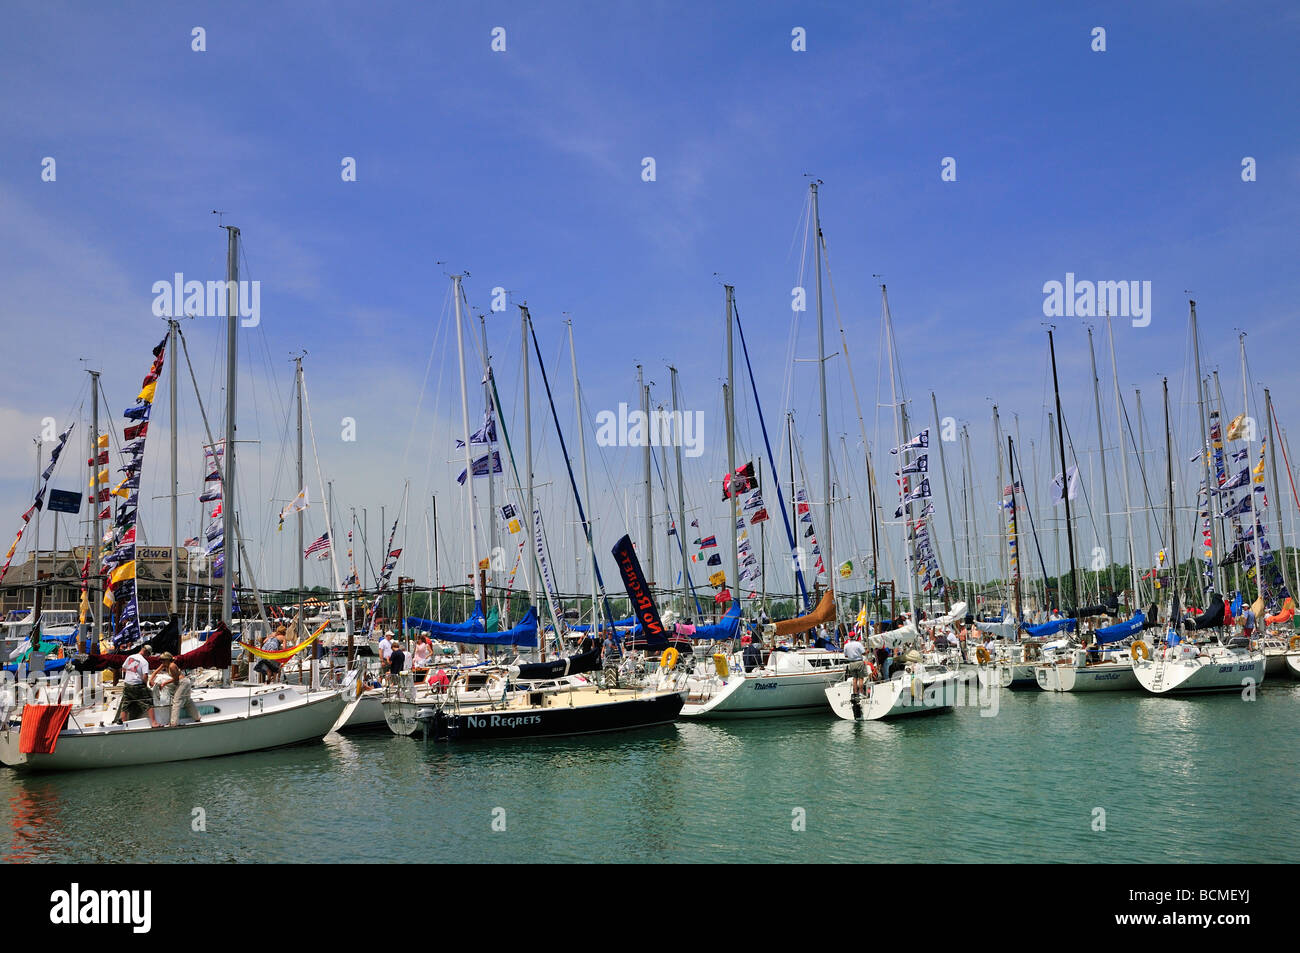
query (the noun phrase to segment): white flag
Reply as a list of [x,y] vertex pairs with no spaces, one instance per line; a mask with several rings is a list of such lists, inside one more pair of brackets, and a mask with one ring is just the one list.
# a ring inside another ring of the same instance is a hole
[[[1078,477],[1078,467],[1069,467],[1067,472],[1068,480],[1068,499],[1072,500],[1076,498]],[[1053,480],[1053,504],[1057,505],[1065,501],[1063,493],[1063,482],[1061,474],[1057,474]]]

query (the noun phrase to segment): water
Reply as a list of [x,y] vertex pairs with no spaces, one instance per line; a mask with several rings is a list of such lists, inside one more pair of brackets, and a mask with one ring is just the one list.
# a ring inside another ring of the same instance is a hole
[[[1059,695],[1001,692],[995,718],[973,709],[891,723],[854,724],[823,716],[739,722],[689,722],[630,734],[506,744],[448,746],[379,733],[329,738],[317,745],[195,762],[58,775],[22,775],[0,768],[0,802],[8,812],[3,860],[111,863],[648,861],[1095,862],[1295,862],[1300,810],[1294,742],[1300,730],[1300,684],[1280,680],[1264,684],[1252,704],[1233,694],[1183,700],[1131,694]],[[1104,830],[1094,830],[1096,809],[1104,810]],[[192,830],[198,807],[207,831]]]

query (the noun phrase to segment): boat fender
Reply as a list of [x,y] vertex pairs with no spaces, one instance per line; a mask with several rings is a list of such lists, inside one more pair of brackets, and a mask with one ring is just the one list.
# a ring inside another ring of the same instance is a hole
[[1149,647],[1145,641],[1139,640],[1133,643],[1130,650],[1131,656],[1136,661],[1139,657],[1144,660],[1150,660],[1151,656],[1151,652]]
[[984,646],[977,646],[975,654],[979,664],[987,664],[990,660],[990,654]]
[[716,675],[724,680],[729,677],[729,665],[727,657],[724,653],[716,653],[713,657]]
[[911,690],[912,698],[915,699],[921,697],[924,687],[923,679],[918,675],[912,679],[911,686]]
[[663,652],[660,659],[660,667],[665,670],[672,670],[676,666],[679,656],[678,650],[674,648],[670,647]]

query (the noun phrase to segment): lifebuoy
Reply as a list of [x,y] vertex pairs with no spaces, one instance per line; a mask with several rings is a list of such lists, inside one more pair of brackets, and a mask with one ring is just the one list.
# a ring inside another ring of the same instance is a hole
[[676,665],[679,658],[679,654],[677,649],[670,647],[662,653],[660,660],[660,668],[667,670],[672,670]]
[[978,664],[987,664],[990,660],[990,655],[986,648],[981,645],[976,648],[975,654]]
[[1144,660],[1150,660],[1151,656],[1150,648],[1145,641],[1139,640],[1133,643],[1130,650],[1131,658],[1137,660],[1139,657]]

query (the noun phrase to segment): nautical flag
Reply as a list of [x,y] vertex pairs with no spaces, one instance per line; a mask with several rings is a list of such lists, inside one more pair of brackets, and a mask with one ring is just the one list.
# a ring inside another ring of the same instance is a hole
[[[478,477],[488,476],[488,467],[489,453],[484,455],[472,461],[473,476]],[[492,470],[492,474],[498,474],[503,473],[499,452],[494,450],[490,453]],[[466,471],[462,470],[457,479],[458,483],[463,485],[466,478]]]
[[769,519],[766,509],[761,509],[753,515],[750,520],[750,525],[755,525]]
[[1233,462],[1240,462],[1246,460],[1249,454],[1249,448],[1245,448],[1234,452],[1229,456]]
[[[471,434],[470,439],[471,444],[491,444],[497,442],[497,437],[494,417],[490,410],[485,416],[485,422],[479,430]],[[456,443],[457,448],[464,448],[465,444],[463,440],[457,438]]]
[[913,473],[928,473],[928,454],[920,454],[910,463],[906,465],[900,470],[895,472],[896,476]]
[[709,575],[709,584],[714,587],[724,586],[726,579],[725,572],[721,570]]
[[330,544],[328,531],[320,536],[317,540],[310,544],[304,552],[304,557],[310,556],[315,553],[322,551],[328,551]]
[[1202,459],[1203,455],[1209,451],[1205,448],[1202,448],[1202,450],[1192,456],[1188,461],[1190,463],[1194,463]]
[[848,578],[851,576],[853,569],[853,564],[851,560],[841,565],[839,569],[839,572],[842,578]]
[[1246,496],[1238,503],[1224,511],[1221,518],[1226,518],[1250,512],[1252,511],[1252,502],[1253,496]]
[[814,536],[814,527],[810,525],[804,534],[805,538]]
[[[279,518],[279,523],[277,527],[277,532],[282,531],[285,519],[290,513],[302,511],[309,507],[308,494],[308,490],[305,486],[300,493],[281,510]],[[212,514],[214,517],[218,515],[220,507]]]
[[1236,416],[1228,425],[1226,432],[1226,439],[1230,441],[1244,438],[1246,415],[1247,414],[1243,413]]
[[722,560],[720,554],[715,553],[709,556],[707,562],[707,566],[714,566],[721,565]]
[[753,509],[762,508],[764,505],[760,492],[754,492],[743,504],[743,509],[747,511]]
[[690,523],[691,527],[698,528],[699,526],[698,519],[693,519]]
[[675,525],[675,522],[670,524],[667,533],[669,535],[676,535],[677,533]]
[[515,518],[517,514],[515,506],[512,504],[506,503],[500,507],[500,512],[503,520],[508,521]]
[[1250,468],[1245,466],[1239,473],[1219,488],[1216,492],[1223,492],[1249,484]]
[[899,453],[917,449],[929,449],[928,427],[919,434],[899,447],[892,449],[890,452],[895,455]]
[[1024,493],[1021,481],[1017,480],[1012,484],[1006,486],[1003,491],[1003,496],[1010,496],[1016,493]]
[[716,536],[712,535],[699,540],[699,546],[702,548],[708,548],[717,546]]
[[736,530],[743,530],[746,524],[743,515],[737,519],[736,526]]
[[[1068,500],[1074,500],[1077,494],[1078,472],[1078,467],[1069,467],[1067,472],[1068,484]],[[1063,493],[1063,482],[1061,474],[1057,474],[1053,479],[1053,504],[1057,505],[1065,501],[1066,497]]]
[[507,525],[508,530],[512,535],[520,532],[522,527],[520,521],[517,519],[511,519]]
[[754,465],[752,461],[739,467],[732,473],[725,474],[723,478],[723,500],[730,499],[732,495],[739,495],[757,488],[758,484],[755,476]]

